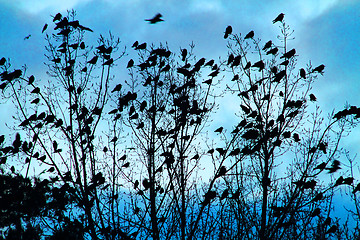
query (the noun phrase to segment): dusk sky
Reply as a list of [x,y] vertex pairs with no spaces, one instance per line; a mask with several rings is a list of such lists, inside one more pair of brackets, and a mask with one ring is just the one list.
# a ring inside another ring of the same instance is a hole
[[[281,12],[285,13],[285,21],[294,31],[295,40],[289,42],[289,45],[297,50],[299,66],[305,66],[310,60],[314,67],[323,63],[326,67],[324,75],[319,77],[312,92],[317,96],[319,105],[323,107],[324,113],[330,113],[333,109],[342,110],[345,104],[360,106],[360,0],[297,0],[287,1],[273,0],[263,1],[245,0],[241,1],[223,0],[186,0],[182,1],[162,0],[96,0],[0,0],[0,55],[11,59],[12,66],[18,68],[24,64],[28,66],[27,76],[33,74],[39,79],[47,79],[46,68],[43,63],[45,59],[44,55],[45,35],[41,33],[42,28],[45,23],[52,24],[52,17],[58,12],[65,14],[66,10],[73,9],[77,11],[78,18],[82,24],[94,30],[90,37],[95,42],[100,33],[107,37],[109,30],[116,36],[120,37],[122,44],[131,52],[130,47],[134,41],[153,43],[168,42],[170,49],[177,52],[181,47],[187,47],[192,41],[196,46],[196,54],[200,57],[211,58],[226,57],[226,42],[223,38],[225,27],[232,24],[233,32],[245,34],[254,29],[256,39],[260,38],[265,42],[270,39],[275,40],[279,32],[279,25],[272,24],[272,20]],[[347,146],[355,150],[354,154],[359,151],[359,129],[351,134]],[[157,13],[161,13],[165,21],[152,25],[143,20],[152,17]],[[126,73],[125,67],[129,57],[117,62],[117,69]],[[1,111],[1,119],[6,120],[10,109],[3,107]],[[31,34],[28,40],[23,39]]]

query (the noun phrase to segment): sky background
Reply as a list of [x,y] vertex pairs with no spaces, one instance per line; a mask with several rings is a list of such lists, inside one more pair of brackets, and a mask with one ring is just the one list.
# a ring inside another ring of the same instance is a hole
[[[129,49],[134,41],[153,43],[168,42],[170,49],[176,51],[182,47],[186,47],[193,42],[196,46],[195,51],[196,55],[208,59],[227,56],[226,41],[222,38],[226,26],[231,25],[234,33],[246,34],[253,29],[256,37],[263,39],[264,44],[269,39],[275,40],[279,32],[279,25],[273,25],[272,21],[280,12],[285,13],[285,20],[294,31],[295,40],[289,42],[289,49],[295,48],[298,55],[298,66],[304,66],[311,60],[312,66],[325,65],[325,75],[319,77],[312,92],[318,97],[318,104],[322,107],[324,114],[343,109],[345,104],[360,106],[360,0],[293,0],[289,1],[271,0],[258,1],[250,0],[185,0],[181,1],[173,0],[41,0],[0,0],[0,55],[11,59],[13,67],[18,68],[26,63],[28,67],[27,75],[33,75],[43,80],[47,79],[44,54],[45,36],[41,31],[44,24],[52,22],[52,17],[58,12],[65,14],[67,9],[75,9],[80,23],[94,30],[94,34],[87,34],[95,41],[100,34],[107,35],[109,30],[121,39],[123,45]],[[351,157],[360,152],[360,126],[343,142],[343,146],[351,150]],[[10,104],[0,106],[0,126],[4,129],[4,123],[10,119],[13,110]],[[149,24],[143,20],[152,17],[157,13],[161,13],[165,21],[154,25]],[[118,68],[126,74],[125,68],[129,57],[117,62]],[[223,109],[225,118],[227,113],[233,115],[231,106],[227,109]],[[23,39],[31,33],[30,39]]]
[[[226,0],[186,0],[182,1],[168,0],[67,0],[0,0],[0,55],[10,58],[14,67],[19,67],[25,64],[28,66],[28,75],[32,74],[41,79],[47,79],[44,53],[44,36],[41,32],[43,25],[48,22],[51,27],[52,17],[58,12],[65,13],[70,9],[76,9],[80,23],[93,29],[95,33],[87,35],[95,42],[99,34],[108,35],[109,31],[120,38],[123,45],[129,49],[134,41],[153,43],[168,42],[170,49],[175,51],[188,46],[192,41],[196,45],[195,52],[197,56],[209,59],[221,56],[225,59],[227,50],[223,35],[226,26],[231,25],[234,33],[246,34],[251,30],[255,30],[255,37],[260,38],[265,42],[269,39],[275,40],[279,32],[279,25],[273,25],[272,20],[281,12],[285,13],[285,20],[294,31],[295,40],[289,42],[289,49],[294,47],[297,51],[299,67],[304,66],[311,60],[313,67],[322,64],[326,66],[324,76],[319,78],[315,84],[312,92],[318,97],[318,103],[325,113],[341,110],[345,104],[360,106],[360,0],[294,0],[290,1],[270,0],[263,1],[245,0],[240,1]],[[354,154],[360,152],[359,141],[360,130],[356,129],[344,143],[347,148],[354,149]],[[157,13],[161,13],[165,21],[154,25],[149,24],[143,20],[152,17]],[[12,110],[4,105],[0,110],[0,122],[4,122]],[[125,58],[118,62],[118,69],[123,72],[129,58]],[[232,112],[232,107],[223,111]],[[23,39],[31,33],[30,39]]]

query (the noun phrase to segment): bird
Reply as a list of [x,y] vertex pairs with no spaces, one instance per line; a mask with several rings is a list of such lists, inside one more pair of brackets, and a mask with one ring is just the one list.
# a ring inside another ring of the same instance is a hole
[[309,97],[310,97],[310,101],[316,101],[317,99],[314,94],[310,94]]
[[147,21],[151,24],[155,24],[159,22],[163,21],[165,20],[161,19],[162,15],[159,13],[157,14],[152,18],[150,19],[145,19],[145,21]]
[[323,162],[321,163],[314,168],[314,170],[319,169],[320,171],[324,170],[327,164],[325,163],[327,162]]
[[28,85],[30,85],[34,82],[35,78],[33,75],[31,75],[28,80]]
[[279,58],[290,58],[294,56],[296,52],[296,50],[294,49],[292,49],[287,52],[283,54],[284,55]]
[[229,24],[229,27],[228,25],[225,31],[224,38],[224,39],[228,38],[228,37],[232,32],[232,28]]
[[300,71],[300,77],[304,79],[306,79],[306,73],[304,68],[301,68]]
[[113,58],[108,59],[110,60],[105,61],[102,65],[104,66],[108,66],[112,64],[113,62]]
[[40,98],[37,98],[33,100],[30,102],[33,104],[38,104],[40,100]]
[[186,59],[187,54],[187,52],[188,54],[187,49],[182,49],[181,51],[182,61],[185,61]]
[[254,37],[254,31],[250,31],[245,37],[244,39],[254,38],[252,37]]
[[96,65],[97,59],[98,61],[98,56],[94,56],[90,61],[87,62],[94,65],[95,63]]
[[265,66],[264,62],[261,60],[257,62],[252,65],[252,67],[256,67],[259,68],[259,72],[263,70]]
[[276,47],[274,48],[273,48],[266,52],[266,56],[267,55],[271,54],[274,55],[278,52],[278,48]]
[[48,25],[49,24],[45,24],[43,27],[42,32],[43,34],[46,29],[47,29]]
[[289,64],[289,60],[286,60],[281,63],[280,64],[280,65],[287,66]]
[[319,74],[322,74],[325,67],[326,66],[322,64],[312,70],[313,74],[315,72],[321,73]]
[[280,13],[273,21],[273,25],[274,24],[277,22],[282,22],[284,18],[285,13],[284,15],[284,13]]
[[36,94],[40,93],[40,89],[41,88],[38,87],[34,88],[31,92],[31,93],[35,93]]
[[27,35],[25,38],[24,36],[24,40],[28,40],[31,36],[31,34]]
[[251,62],[249,60],[244,68],[244,70],[249,69],[251,66]]
[[113,88],[112,93],[115,92],[117,92],[121,90],[122,86],[122,84],[117,84],[119,85],[116,85],[114,89]]
[[61,20],[62,16],[61,13],[58,13],[54,16],[53,21],[53,22]]
[[135,60],[131,59],[128,61],[127,68],[129,68],[133,67],[134,63],[134,61]]
[[262,50],[265,50],[271,47],[272,45],[272,41],[271,40],[267,42],[266,43],[263,48]]
[[6,61],[5,57],[2,57],[0,60],[0,66],[3,66],[4,65]]
[[146,49],[147,43],[143,43],[138,45],[134,48],[137,50],[141,50]]
[[220,127],[213,132],[215,132],[222,133],[223,129],[223,127]]

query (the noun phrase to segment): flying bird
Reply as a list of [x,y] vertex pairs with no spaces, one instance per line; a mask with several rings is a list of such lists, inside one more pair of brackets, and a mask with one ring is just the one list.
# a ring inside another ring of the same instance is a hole
[[232,28],[229,24],[229,27],[228,25],[225,31],[224,38],[224,39],[228,38],[228,37],[232,32]]
[[280,13],[273,21],[273,25],[274,24],[277,22],[282,22],[284,18],[285,13],[284,15],[284,13]]
[[250,31],[245,37],[244,39],[254,38],[252,37],[254,37],[254,31]]
[[24,40],[28,40],[31,36],[31,34],[27,35],[25,38],[24,36]]
[[145,19],[145,21],[147,21],[151,24],[155,24],[159,22],[163,21],[165,20],[161,19],[162,15],[159,13],[157,14],[152,18],[150,19]]

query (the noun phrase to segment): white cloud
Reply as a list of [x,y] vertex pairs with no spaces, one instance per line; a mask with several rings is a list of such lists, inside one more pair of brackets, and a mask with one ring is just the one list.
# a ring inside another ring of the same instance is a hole
[[[26,12],[30,14],[36,14],[45,10],[47,10],[61,12],[74,8],[76,6],[81,3],[85,3],[90,1],[92,0],[37,0],[31,0],[33,1],[25,0],[15,0],[10,3],[8,1],[7,4],[19,9],[24,12]],[[3,0],[1,1],[5,1],[7,0]]]

